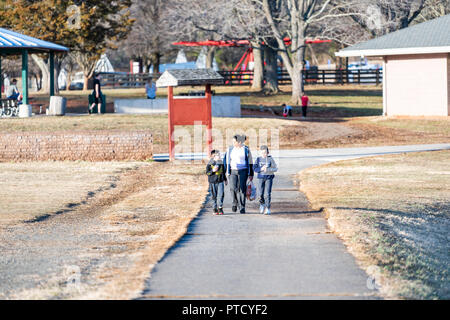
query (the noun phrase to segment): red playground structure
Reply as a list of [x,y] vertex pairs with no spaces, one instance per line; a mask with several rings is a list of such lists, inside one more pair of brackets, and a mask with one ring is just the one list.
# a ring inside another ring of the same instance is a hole
[[[253,49],[249,40],[222,40],[218,41],[212,40],[205,41],[184,41],[172,43],[174,45],[187,46],[191,47],[204,46],[229,47],[249,47],[233,70],[234,71],[240,70],[243,71],[249,71],[249,63],[254,61]],[[309,39],[305,41],[307,44],[326,43],[331,42],[331,40]],[[285,37],[284,41],[288,46],[291,45],[291,39]]]

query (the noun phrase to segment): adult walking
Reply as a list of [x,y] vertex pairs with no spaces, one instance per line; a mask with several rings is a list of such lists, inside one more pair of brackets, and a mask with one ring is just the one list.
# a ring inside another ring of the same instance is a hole
[[94,88],[92,94],[94,97],[94,101],[90,107],[89,108],[89,113],[90,115],[93,111],[93,107],[94,108],[96,104],[98,107],[98,114],[102,114],[101,107],[103,102],[102,98],[103,100],[101,89],[101,84],[100,79],[101,81],[101,75],[99,74],[95,74],[94,79]]
[[4,94],[5,92],[5,96],[7,96],[7,94],[9,87],[11,83],[10,84],[10,80],[7,74],[5,72],[4,74],[3,85],[3,89],[2,87]]
[[246,197],[247,181],[252,181],[254,176],[252,155],[249,147],[244,144],[246,139],[246,136],[235,135],[233,138],[233,146],[229,148],[223,160],[230,186],[230,189],[232,197],[232,211],[237,212],[239,205],[240,213],[245,214]]

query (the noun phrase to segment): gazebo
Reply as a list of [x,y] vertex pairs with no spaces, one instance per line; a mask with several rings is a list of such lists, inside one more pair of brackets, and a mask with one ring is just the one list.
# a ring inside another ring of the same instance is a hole
[[[54,96],[55,91],[54,90],[55,79],[54,72],[54,53],[69,52],[68,48],[56,44],[31,37],[6,29],[0,28],[0,75],[2,75],[1,61],[2,57],[22,55],[22,85],[23,105],[28,107],[29,102],[28,87],[28,54],[49,54],[50,74],[50,96]],[[0,88],[3,84],[3,78],[0,76]]]

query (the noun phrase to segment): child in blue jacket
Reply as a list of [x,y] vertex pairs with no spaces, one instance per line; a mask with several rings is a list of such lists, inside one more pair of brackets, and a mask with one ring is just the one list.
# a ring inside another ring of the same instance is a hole
[[271,213],[270,209],[271,205],[271,195],[274,177],[274,173],[278,171],[277,165],[271,155],[269,155],[269,150],[267,146],[261,146],[261,156],[257,158],[256,162],[254,166],[254,171],[258,173],[258,189],[260,205],[260,213],[263,214],[270,215]]

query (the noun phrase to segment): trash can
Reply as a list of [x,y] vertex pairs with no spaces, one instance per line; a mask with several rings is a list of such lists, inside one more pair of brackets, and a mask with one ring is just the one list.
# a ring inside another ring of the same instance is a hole
[[[103,93],[102,96],[102,100],[101,109],[101,113],[106,113],[106,97]],[[89,108],[94,103],[95,99],[94,95],[92,94],[90,95],[89,96]],[[93,114],[98,113],[98,105],[95,105],[95,106],[92,111]]]
[[66,111],[66,106],[67,102],[66,98],[58,96],[53,96],[50,98],[49,115],[56,116],[64,116]]

